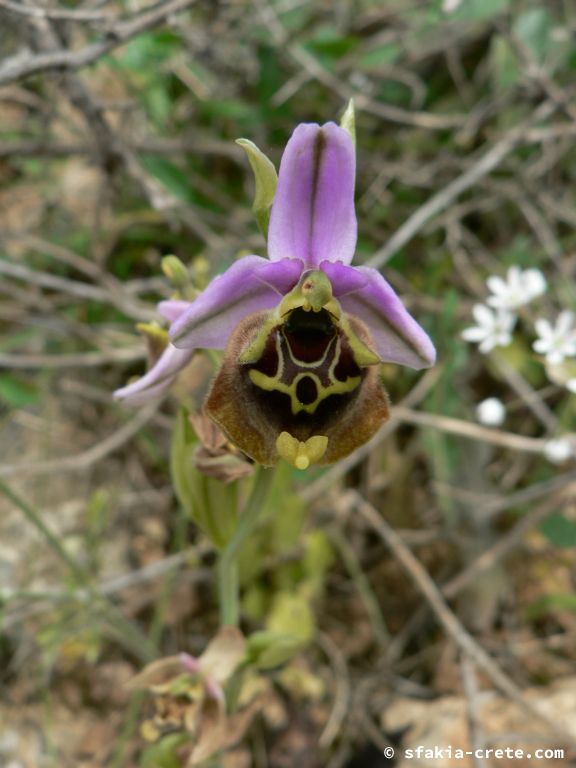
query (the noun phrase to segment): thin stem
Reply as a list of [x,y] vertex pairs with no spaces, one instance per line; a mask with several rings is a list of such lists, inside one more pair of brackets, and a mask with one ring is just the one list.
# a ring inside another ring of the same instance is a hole
[[0,478],[0,491],[19,508],[26,518],[44,537],[56,554],[68,568],[78,582],[83,585],[89,585],[89,576],[79,563],[72,557],[63,545],[59,538],[49,529],[40,515],[23,499],[19,496],[6,484]]
[[245,508],[239,517],[238,525],[232,537],[220,555],[219,570],[220,608],[221,624],[237,626],[239,621],[239,587],[237,554],[240,547],[247,537],[253,532],[275,476],[274,472],[260,468],[257,472],[251,494]]
[[98,591],[93,584],[90,573],[68,552],[61,541],[46,524],[39,513],[0,479],[0,491],[20,509],[27,519],[42,535],[73,576],[75,580],[87,590],[87,595],[94,601],[93,610],[101,607],[104,617],[104,624],[107,624],[113,634],[123,646],[132,652],[143,661],[150,661],[155,655],[156,650],[145,635],[140,631],[137,625],[124,617],[120,610]]
[[230,625],[237,626],[239,622],[239,582],[238,563],[235,557],[225,560],[222,556],[219,565],[220,613],[222,625]]
[[390,644],[390,635],[378,600],[366,575],[363,571],[353,548],[345,537],[338,530],[331,530],[329,536],[335,545],[359,593],[372,625],[374,634],[380,646],[385,649]]

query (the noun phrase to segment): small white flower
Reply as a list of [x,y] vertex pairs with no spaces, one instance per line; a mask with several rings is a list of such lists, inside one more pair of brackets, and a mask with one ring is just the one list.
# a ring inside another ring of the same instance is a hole
[[495,397],[491,397],[484,400],[477,405],[476,410],[477,419],[482,424],[489,426],[500,426],[504,421],[506,414],[506,410],[502,401]]
[[487,279],[487,286],[493,295],[487,299],[487,303],[494,308],[509,310],[514,310],[527,304],[546,291],[547,285],[545,278],[541,271],[537,269],[522,270],[517,266],[511,266],[508,270],[506,279],[496,276],[492,276]]
[[511,343],[513,330],[516,320],[516,316],[508,311],[500,309],[495,311],[484,305],[480,304],[473,307],[473,315],[478,325],[465,329],[462,333],[462,338],[468,341],[479,343],[479,350],[485,354],[497,346],[507,346]]
[[571,392],[575,394],[576,394],[576,378],[573,378],[568,380],[565,384],[566,388]]
[[462,0],[443,0],[442,7],[442,11],[445,13],[450,13],[456,10],[461,5]]
[[559,315],[554,326],[547,319],[538,319],[535,323],[535,328],[539,338],[533,343],[533,349],[540,354],[545,355],[548,364],[557,365],[563,362],[565,358],[576,355],[576,330],[574,326],[574,314],[568,310],[564,310]]
[[566,438],[556,438],[548,441],[544,444],[543,451],[544,455],[550,462],[558,464],[564,463],[566,461],[573,455],[573,446],[571,441]]

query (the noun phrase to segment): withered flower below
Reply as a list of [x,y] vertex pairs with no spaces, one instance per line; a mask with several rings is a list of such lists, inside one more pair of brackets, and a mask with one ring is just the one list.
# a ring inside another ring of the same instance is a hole
[[260,701],[253,699],[233,713],[227,712],[224,686],[241,664],[245,655],[245,640],[238,629],[228,626],[222,628],[200,656],[196,658],[184,653],[154,661],[128,683],[131,690],[148,690],[154,695],[154,715],[142,725],[143,735],[150,741],[156,741],[171,733],[181,733],[187,737],[184,746],[186,768],[202,764],[212,755],[238,743],[261,705]]
[[376,269],[350,266],[356,245],[357,227],[354,205],[355,151],[350,133],[335,124],[299,124],[289,141],[282,158],[268,234],[268,259],[252,255],[238,260],[193,302],[163,301],[158,310],[171,322],[170,343],[157,363],[142,379],[118,391],[115,395],[137,404],[164,394],[197,348],[225,348],[224,360],[207,397],[205,410],[232,442],[249,456],[267,466],[283,457],[302,470],[311,464],[334,462],[368,440],[388,417],[388,400],[381,381],[380,363],[390,362],[418,369],[433,365],[436,353],[429,337],[407,311],[395,292]]

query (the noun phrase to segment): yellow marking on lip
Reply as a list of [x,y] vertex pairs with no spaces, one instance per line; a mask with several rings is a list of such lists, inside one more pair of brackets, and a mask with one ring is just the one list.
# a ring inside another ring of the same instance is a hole
[[[289,385],[278,380],[277,376],[271,377],[266,375],[259,371],[253,369],[248,372],[253,384],[266,391],[277,391],[290,396],[292,414],[296,415],[302,411],[311,414],[315,413],[318,406],[323,400],[334,394],[346,394],[353,391],[360,383],[362,377],[348,377],[345,382],[335,380],[327,387],[323,386],[318,377],[310,371],[299,373]],[[307,404],[301,403],[297,396],[296,391],[298,383],[305,377],[311,377],[316,384],[318,395],[314,402]]]

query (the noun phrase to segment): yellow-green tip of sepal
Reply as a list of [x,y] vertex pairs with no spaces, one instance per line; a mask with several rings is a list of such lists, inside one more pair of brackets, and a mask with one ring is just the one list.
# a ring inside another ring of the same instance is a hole
[[326,451],[328,443],[328,437],[317,435],[310,438],[304,442],[298,440],[289,433],[285,431],[280,433],[276,441],[276,447],[279,455],[299,470],[304,470],[321,459]]
[[152,361],[157,361],[168,345],[169,340],[167,331],[154,323],[138,323],[136,326],[137,330],[145,337],[147,343],[149,356]]
[[353,99],[350,99],[340,121],[340,127],[347,131],[351,136],[354,146],[356,146],[355,114],[355,111]]
[[276,190],[277,182],[277,173],[274,165],[266,155],[251,141],[247,139],[241,138],[235,142],[244,149],[255,177],[255,194],[252,209],[255,215],[259,227],[265,237],[267,236],[270,213]]

